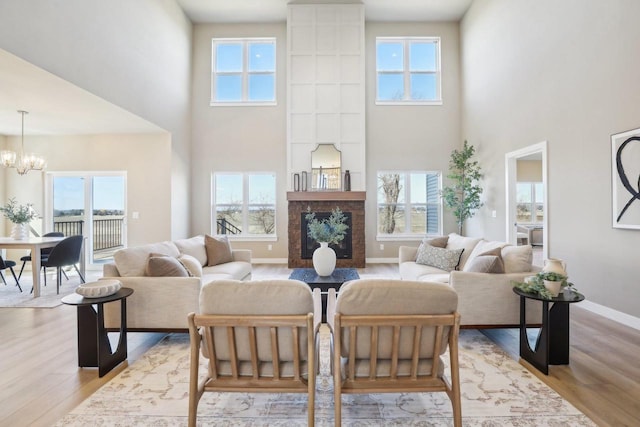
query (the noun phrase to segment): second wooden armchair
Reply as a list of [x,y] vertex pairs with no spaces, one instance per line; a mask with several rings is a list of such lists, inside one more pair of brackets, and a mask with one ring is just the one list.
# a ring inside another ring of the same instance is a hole
[[[330,290],[327,306],[327,318],[333,335],[332,368],[334,384],[335,426],[341,426],[341,395],[347,393],[445,392],[452,402],[454,426],[462,426],[458,352],[458,339],[460,316],[456,311],[458,299],[456,291],[444,284],[383,279],[363,279],[346,283],[342,286],[338,298],[334,289]],[[442,356],[449,347],[450,382],[445,375],[445,363]]]

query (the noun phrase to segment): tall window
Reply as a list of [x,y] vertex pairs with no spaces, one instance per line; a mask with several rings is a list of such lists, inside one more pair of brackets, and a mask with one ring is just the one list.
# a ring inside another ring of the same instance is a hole
[[442,103],[441,90],[440,39],[432,37],[377,37],[376,42],[376,65],[377,77],[376,104],[413,104],[438,105]]
[[543,183],[539,182],[518,182],[516,187],[517,195],[517,206],[516,208],[517,222],[522,223],[528,223],[535,224],[543,222],[544,202],[543,187]]
[[275,89],[276,61],[276,43],[275,38],[241,39],[214,39],[212,41],[212,78],[211,105],[229,105],[256,104],[271,105],[276,103]]
[[400,238],[404,237],[412,238],[416,236],[437,235],[442,233],[442,207],[440,194],[441,186],[441,177],[439,172],[378,172],[377,178],[378,184],[377,200],[378,210],[378,238]]
[[275,237],[276,199],[276,182],[275,173],[215,173],[213,177],[213,205],[212,214],[213,219],[212,228],[214,234],[227,234],[231,237],[242,237],[257,238],[270,236]]

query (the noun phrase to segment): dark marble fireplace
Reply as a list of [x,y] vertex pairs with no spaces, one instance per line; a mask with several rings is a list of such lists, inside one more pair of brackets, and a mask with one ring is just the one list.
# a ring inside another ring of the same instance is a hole
[[[340,243],[328,245],[335,251],[337,259],[352,259],[352,212],[345,212],[344,214],[346,219],[345,222],[348,227],[345,237]],[[314,250],[319,247],[319,243],[310,238],[307,233],[307,226],[306,213],[301,213],[301,259],[312,259]],[[331,212],[315,212],[317,220],[329,219]]]
[[[344,252],[337,252],[337,260],[336,267],[341,268],[365,268],[365,192],[361,191],[344,192],[340,191],[311,191],[307,192],[287,192],[288,206],[288,268],[295,268],[312,267],[311,257],[316,245],[312,240],[310,244],[306,236],[306,228],[303,224],[304,217],[309,209],[316,213],[316,217],[322,218],[321,214],[329,216],[332,210],[337,207],[349,217],[350,241],[343,240]],[[345,248],[348,243],[350,248]]]

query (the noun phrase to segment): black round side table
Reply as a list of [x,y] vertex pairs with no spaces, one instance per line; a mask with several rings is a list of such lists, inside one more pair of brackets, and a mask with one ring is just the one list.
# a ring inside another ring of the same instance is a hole
[[[62,297],[62,303],[77,306],[78,363],[78,367],[98,367],[99,377],[103,376],[127,358],[126,298],[134,292],[132,288],[121,288],[114,294],[108,296],[95,298],[87,298],[75,293]],[[108,336],[104,324],[104,303],[121,301],[121,320],[119,340],[116,350],[112,351]]]
[[[528,293],[514,287],[513,291],[520,296],[520,356],[548,376],[549,365],[564,365],[569,364],[569,304],[582,301],[586,298],[578,292],[565,293],[561,292],[558,296],[550,299],[542,297],[538,294]],[[542,301],[542,325],[538,335],[534,350],[530,346],[527,334],[526,313],[526,299]],[[553,304],[549,310],[549,303]]]

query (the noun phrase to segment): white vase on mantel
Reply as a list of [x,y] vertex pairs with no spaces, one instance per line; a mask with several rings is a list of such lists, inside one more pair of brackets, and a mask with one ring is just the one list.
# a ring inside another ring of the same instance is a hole
[[312,257],[314,269],[319,276],[330,276],[335,269],[336,265],[336,255],[334,250],[328,246],[328,242],[320,242],[320,247],[315,250]]
[[29,233],[28,228],[28,224],[24,223],[20,224],[14,223],[11,232],[11,237],[15,239],[16,240],[24,240],[28,239]]

